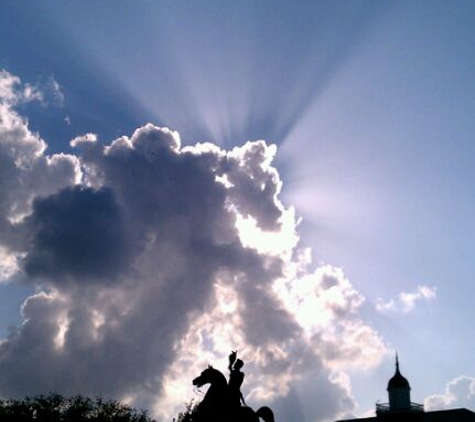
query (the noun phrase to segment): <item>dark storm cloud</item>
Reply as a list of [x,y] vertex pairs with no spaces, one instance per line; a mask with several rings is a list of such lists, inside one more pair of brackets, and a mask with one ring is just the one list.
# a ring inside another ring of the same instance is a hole
[[[283,272],[278,259],[259,255],[255,250],[242,247],[229,203],[251,215],[264,226],[278,227],[279,208],[273,197],[278,188],[272,187],[262,198],[265,206],[251,206],[263,184],[276,183],[275,175],[263,168],[267,147],[264,143],[248,144],[233,158],[218,150],[180,149],[178,134],[148,125],[137,130],[131,138],[120,138],[105,148],[95,143],[76,140],[87,183],[95,188],[78,186],[35,200],[31,215],[22,223],[31,238],[23,265],[28,276],[53,283],[55,291],[30,298],[24,308],[26,323],[16,336],[0,346],[0,369],[5,380],[3,393],[29,393],[49,389],[95,393],[99,391],[116,396],[128,395],[131,391],[141,391],[139,402],[147,404],[162,389],[162,376],[175,358],[175,344],[186,332],[192,314],[209,311],[218,274],[225,267],[231,275],[230,281],[243,296],[242,314],[246,333],[252,343],[270,343],[295,334],[298,328],[270,291],[270,283]],[[18,363],[41,353],[41,367],[29,366],[30,382],[25,390],[17,382]],[[227,174],[235,187],[228,190],[215,177]],[[113,281],[119,275],[125,281],[121,284],[87,282],[94,279]],[[45,377],[44,368],[49,368],[51,376]],[[249,186],[247,195],[241,184]],[[139,247],[133,239],[140,239]]]
[[112,191],[106,188],[95,190],[78,186],[73,188],[67,188],[54,195],[38,199],[33,203],[33,211],[26,221],[33,238],[24,261],[24,269],[30,277],[42,277],[59,283],[74,278],[81,282],[94,278],[112,280],[125,271],[134,251],[134,247],[131,240],[132,236],[127,233],[124,221]]
[[[353,404],[343,385],[330,380],[330,364],[358,357],[360,342],[376,345],[368,351],[371,363],[382,348],[378,335],[357,318],[357,310],[362,300],[342,274],[329,269],[311,275],[304,263],[292,261],[293,239],[288,252],[263,252],[252,242],[266,234],[283,234],[286,220],[293,234],[297,223],[278,198],[282,184],[276,169],[270,165],[277,149],[260,140],[226,151],[207,143],[181,148],[178,133],[148,124],[136,130],[131,137],[122,136],[104,147],[93,133],[75,138],[71,143],[78,155],[45,155],[46,143],[29,131],[27,123],[8,104],[0,109],[0,244],[12,257],[21,256],[23,273],[38,290],[22,306],[24,323],[0,343],[0,395],[9,396],[59,391],[65,394],[80,393],[127,399],[135,405],[150,407],[165,420],[189,397],[170,396],[170,385],[175,381],[188,385],[203,359],[220,359],[239,344],[247,347],[246,386],[250,399],[309,418],[314,410],[298,404],[295,397],[306,397],[300,384],[317,389],[326,400],[326,411],[315,411],[316,417],[326,418]],[[252,219],[258,232],[246,235],[237,225],[239,219]],[[343,348],[343,354],[328,353],[332,347]],[[285,280],[284,288],[277,289],[276,280]],[[335,338],[335,333],[344,333],[344,340]],[[285,236],[275,241],[289,242]]]

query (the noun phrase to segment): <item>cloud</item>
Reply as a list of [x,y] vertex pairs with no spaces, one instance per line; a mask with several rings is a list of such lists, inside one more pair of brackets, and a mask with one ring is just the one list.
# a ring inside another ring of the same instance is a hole
[[424,404],[426,410],[439,410],[453,408],[467,408],[471,409],[475,407],[475,378],[470,376],[462,375],[447,383],[444,394],[433,395],[426,398]]
[[[32,394],[56,390],[65,394],[83,393],[117,398],[152,409],[159,419],[169,420],[192,395],[190,380],[210,362],[225,370],[229,351],[237,348],[245,363],[246,380],[243,389],[251,406],[269,405],[285,416],[300,415],[303,421],[334,419],[351,411],[354,404],[346,371],[376,366],[387,350],[379,334],[365,322],[359,311],[365,299],[351,284],[340,268],[313,265],[310,250],[300,247],[296,212],[279,201],[282,180],[272,162],[277,148],[262,141],[252,141],[228,151],[211,144],[182,145],[178,132],[148,124],[137,129],[131,136],[120,137],[105,145],[90,133],[71,140],[77,155],[46,155],[46,142],[29,130],[27,121],[14,110],[14,100],[5,100],[0,128],[0,253],[7,257],[4,278],[20,272],[37,290],[22,306],[23,324],[0,343],[0,394],[4,396]],[[326,404],[320,408],[308,396],[318,394]],[[4,81],[7,87],[21,82]]]
[[127,228],[119,207],[111,190],[104,188],[97,190],[79,186],[71,188],[66,188],[55,194],[34,201],[32,214],[25,221],[32,238],[23,263],[25,271],[30,278],[40,277],[60,283],[73,279],[85,282],[91,279],[115,280],[119,274],[126,271],[134,246],[133,233],[127,233]]
[[11,277],[17,273],[19,269],[17,261],[17,257],[9,252],[6,248],[0,245],[0,282],[8,281]]
[[20,78],[4,70],[0,70],[0,104],[9,106],[36,100],[42,102],[45,95],[38,88],[30,84],[22,84]]
[[415,291],[411,292],[401,292],[398,296],[397,300],[392,299],[388,301],[378,299],[376,303],[376,309],[381,312],[397,312],[408,313],[414,310],[418,302],[426,302],[435,301],[437,294],[437,288],[422,285],[417,287]]
[[44,106],[50,104],[63,105],[65,98],[60,85],[52,75],[44,81],[36,84],[23,83],[19,77],[11,74],[5,70],[0,70],[0,101],[3,105],[14,106],[31,102],[36,101]]
[[45,89],[47,89],[52,100],[52,101],[58,105],[63,105],[65,100],[65,97],[60,84],[59,83],[52,75],[48,79],[47,83],[45,85]]
[[[16,255],[23,249],[26,235],[18,223],[31,212],[31,206],[34,198],[49,195],[66,186],[70,186],[79,182],[81,174],[78,158],[71,155],[61,154],[45,155],[46,143],[40,136],[29,129],[27,120],[18,114],[14,107],[18,103],[35,99],[34,90],[27,84],[22,84],[19,78],[4,71],[0,71],[0,237],[4,253],[8,254],[8,261],[16,261]],[[4,271],[2,277],[6,277]]]
[[[75,147],[81,146],[81,144],[88,143],[92,143],[97,142],[97,135],[93,133],[88,133],[83,135],[75,137],[74,139],[70,141],[70,146]],[[69,117],[67,121],[67,124],[70,124]]]

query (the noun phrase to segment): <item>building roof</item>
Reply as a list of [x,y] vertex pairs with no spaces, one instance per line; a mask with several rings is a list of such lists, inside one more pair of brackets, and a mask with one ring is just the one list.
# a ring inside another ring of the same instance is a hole
[[373,416],[375,417],[349,419],[344,421],[338,421],[341,422],[362,422],[399,421],[410,421],[437,422],[475,422],[475,413],[465,408],[457,408],[459,409],[454,409],[434,411],[407,414],[403,412],[395,413],[382,416]]
[[396,354],[396,371],[393,377],[389,380],[387,388],[388,391],[394,389],[409,389],[410,391],[410,386],[408,380],[400,373],[399,366],[398,357]]
[[[475,413],[467,409],[463,408],[425,412],[423,405],[410,402],[410,397],[409,393],[410,387],[409,383],[406,378],[401,375],[399,368],[399,363],[397,353],[396,356],[396,371],[393,377],[389,381],[387,389],[389,393],[390,404],[376,404],[376,415],[372,417],[358,418],[342,420],[337,422],[475,422]],[[407,396],[408,401],[402,406],[392,406],[391,401],[392,397],[397,399],[400,395]],[[401,392],[396,390],[407,390]]]

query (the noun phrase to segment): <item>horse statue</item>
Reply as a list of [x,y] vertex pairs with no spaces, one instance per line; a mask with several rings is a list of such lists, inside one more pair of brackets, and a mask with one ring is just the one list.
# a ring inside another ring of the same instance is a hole
[[193,385],[200,387],[207,384],[211,384],[206,393],[204,398],[197,406],[194,422],[259,422],[260,417],[266,422],[274,422],[274,416],[272,410],[268,407],[264,406],[255,411],[250,406],[234,406],[225,376],[218,370],[209,365],[198,377],[193,380]]

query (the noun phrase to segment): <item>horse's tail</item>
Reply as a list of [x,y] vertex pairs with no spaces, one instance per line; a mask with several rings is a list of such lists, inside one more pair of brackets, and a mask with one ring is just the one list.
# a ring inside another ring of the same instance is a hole
[[269,407],[265,406],[264,406],[262,407],[261,407],[257,410],[256,415],[261,418],[266,422],[274,422],[274,416],[273,412]]

